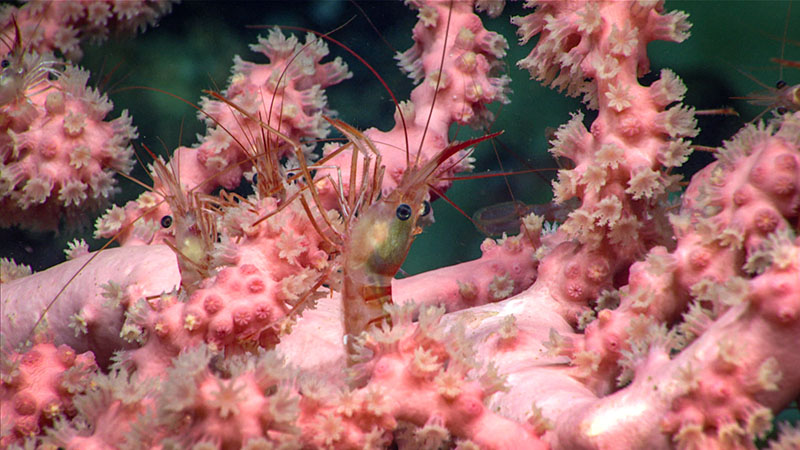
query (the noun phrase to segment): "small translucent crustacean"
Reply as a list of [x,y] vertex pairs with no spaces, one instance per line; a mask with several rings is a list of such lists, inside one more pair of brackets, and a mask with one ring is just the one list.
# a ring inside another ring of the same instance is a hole
[[765,89],[742,97],[733,97],[740,99],[748,100],[749,103],[766,107],[752,121],[754,122],[761,118],[766,112],[773,110],[779,114],[800,111],[800,83],[796,84],[790,84],[785,81],[783,75],[783,67],[800,68],[800,62],[784,59],[786,47],[788,30],[790,29],[791,7],[791,3],[789,3],[785,21],[779,57],[769,59],[774,63],[778,64],[778,80],[773,87],[762,82],[752,75],[741,70],[738,71]]
[[[360,207],[357,214],[346,219],[343,250],[343,283],[342,294],[346,335],[355,337],[371,325],[381,321],[385,316],[383,306],[391,301],[391,280],[396,275],[405,259],[415,236],[420,233],[419,220],[430,212],[428,201],[429,185],[433,180],[436,171],[446,160],[460,151],[499,134],[495,133],[446,147],[426,162],[418,166],[413,165],[406,169],[396,189],[383,198],[377,198],[377,192],[359,193],[357,197],[367,197],[375,200]],[[334,125],[352,142],[362,142],[371,148],[368,138],[342,122],[334,121]],[[360,183],[362,190],[379,184]]]
[[767,112],[774,109],[778,114],[783,114],[800,110],[800,84],[789,85],[784,80],[779,80],[776,84],[774,88],[766,85],[755,78],[751,78],[764,88],[764,91],[757,92],[745,97],[734,97],[747,100],[753,104],[767,107],[752,120],[755,121],[759,119]]
[[[429,214],[429,185],[433,183],[437,169],[447,160],[461,151],[500,134],[499,132],[451,145],[441,150],[426,162],[418,165],[410,161],[397,187],[388,195],[380,196],[384,169],[379,152],[367,136],[344,122],[328,118],[329,122],[350,141],[336,152],[352,147],[353,168],[360,154],[363,160],[360,181],[355,170],[350,172],[349,192],[344,192],[337,186],[342,224],[336,224],[323,212],[322,217],[325,224],[315,226],[336,247],[341,259],[343,315],[346,347],[351,354],[355,352],[354,344],[357,336],[373,325],[377,325],[386,319],[384,305],[392,303],[391,282],[403,263],[414,239],[421,231],[419,220]],[[299,143],[293,143],[299,164],[299,173],[307,182],[304,186],[320,211],[324,211],[309,168],[305,163]],[[250,117],[272,133],[276,134],[287,142],[292,140],[269,125]],[[248,113],[218,94],[214,97],[224,102],[244,115]],[[305,196],[300,196],[299,200],[307,211],[310,220],[315,221]]]
[[472,220],[479,231],[490,237],[497,237],[506,234],[515,234],[519,231],[522,218],[532,213],[543,217],[547,222],[556,223],[563,223],[571,211],[580,205],[576,197],[563,203],[557,203],[529,204],[516,200],[494,204],[480,209],[473,214]]
[[194,191],[186,190],[181,184],[177,169],[173,167],[173,161],[165,162],[160,158],[155,158],[153,162],[153,177],[156,184],[155,190],[161,193],[173,214],[163,216],[160,223],[163,228],[171,230],[175,241],[164,241],[176,253],[181,275],[181,285],[185,286],[191,286],[210,276],[210,253],[217,236],[215,221],[203,203],[203,196]]

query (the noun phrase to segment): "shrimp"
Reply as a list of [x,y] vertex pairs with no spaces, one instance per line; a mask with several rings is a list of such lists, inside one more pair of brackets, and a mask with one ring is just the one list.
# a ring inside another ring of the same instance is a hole
[[[172,215],[162,217],[161,224],[163,228],[172,229],[174,236],[174,242],[164,241],[176,253],[181,277],[181,282],[184,287],[193,286],[211,275],[210,262],[210,254],[217,235],[215,219],[208,213],[208,209],[204,204],[204,197],[195,191],[184,192],[180,182],[179,176],[172,159],[168,164],[160,158],[155,158],[153,164],[154,180],[156,184],[155,190],[160,191],[172,211]],[[211,200],[208,195],[206,202]]]
[[485,236],[496,237],[504,234],[513,234],[519,231],[522,218],[532,213],[543,217],[547,221],[553,223],[563,223],[571,211],[579,206],[577,199],[571,199],[561,204],[551,203],[534,204],[530,205],[517,200],[490,205],[475,212],[472,218],[475,225]]
[[[346,346],[352,354],[354,339],[371,326],[379,324],[387,318],[383,306],[392,303],[391,282],[405,260],[414,238],[422,232],[419,221],[430,213],[429,186],[434,183],[436,170],[447,160],[461,151],[503,133],[497,132],[446,147],[424,163],[407,168],[395,189],[385,196],[379,197],[385,168],[380,162],[382,156],[367,136],[342,121],[325,118],[348,139],[349,143],[336,152],[352,146],[353,169],[359,154],[363,157],[361,180],[357,180],[356,169],[351,170],[348,193],[338,190],[339,207],[344,216],[344,222],[339,228],[328,218],[316,189],[316,184],[304,159],[299,143],[293,143],[302,174],[307,181],[307,188],[322,217],[333,236],[326,237],[337,249],[336,253],[341,255],[342,286],[341,291]],[[288,136],[255,118],[220,95],[211,93],[214,97],[228,104],[287,142],[292,142]],[[305,197],[299,197],[310,219],[315,222]],[[318,224],[316,228],[321,235],[327,235]]]
[[56,77],[60,76],[60,71],[56,68],[62,64],[53,56],[49,54],[40,55],[33,51],[26,50],[22,40],[22,34],[16,21],[12,16],[12,20],[16,34],[12,43],[7,42],[8,36],[1,39],[8,49],[0,63],[0,107],[19,100],[31,94],[29,90],[44,82],[49,76]]
[[[763,111],[756,116],[752,121],[758,121],[767,111],[774,110],[779,114],[783,114],[800,110],[800,84],[788,85],[784,80],[779,80],[776,84],[774,88],[768,86],[756,79],[751,77],[756,82],[766,89],[745,97],[732,97],[736,99],[745,99],[752,104],[767,107]],[[744,75],[750,77],[748,73]]]
[[764,106],[766,108],[752,120],[754,122],[761,118],[765,113],[771,110],[775,110],[779,114],[784,114],[788,112],[795,112],[800,110],[800,84],[788,84],[783,78],[783,67],[800,67],[800,63],[788,60],[784,58],[791,15],[791,4],[790,2],[787,11],[779,57],[769,59],[773,62],[779,64],[778,80],[773,87],[762,82],[753,76],[741,70],[738,71],[765,89],[762,91],[756,92],[744,97],[732,97],[736,99],[743,99],[754,105]]
[[[460,151],[485,140],[499,136],[499,132],[446,147],[424,164],[411,167],[405,171],[396,189],[387,196],[361,208],[357,215],[353,214],[346,225],[345,240],[343,244],[343,283],[342,292],[343,312],[346,335],[356,337],[370,325],[385,319],[384,305],[391,304],[391,280],[398,272],[407,255],[414,238],[422,232],[417,222],[430,213],[430,206],[426,198],[435,172],[446,160]],[[369,139],[339,121],[336,127],[348,135],[352,142],[354,137],[364,140]]]

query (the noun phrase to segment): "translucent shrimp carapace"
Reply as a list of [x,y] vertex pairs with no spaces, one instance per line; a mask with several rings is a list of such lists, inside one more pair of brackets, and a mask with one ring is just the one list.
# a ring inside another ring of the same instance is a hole
[[181,276],[182,286],[187,287],[195,284],[211,275],[210,262],[210,254],[217,237],[216,225],[215,221],[203,204],[203,196],[194,191],[185,189],[181,183],[177,169],[173,167],[174,161],[166,162],[159,158],[154,158],[152,169],[155,188],[163,197],[172,212],[171,216],[163,216],[161,222],[162,228],[171,229],[174,239],[164,241],[176,254]]
[[770,58],[770,61],[778,65],[778,80],[773,87],[763,82],[754,76],[741,70],[738,71],[764,89],[742,97],[732,97],[738,99],[743,99],[752,104],[766,107],[752,121],[756,121],[769,111],[773,110],[779,114],[800,111],[800,84],[791,84],[784,80],[784,67],[795,68],[800,68],[800,62],[785,58],[787,42],[794,42],[787,39],[790,28],[792,4],[790,2],[787,10],[781,42],[779,57]]
[[543,217],[547,222],[556,223],[563,223],[570,212],[579,206],[577,199],[572,199],[562,203],[551,202],[539,204],[529,204],[516,200],[490,205],[480,209],[473,214],[472,221],[478,230],[490,237],[498,237],[504,234],[510,235],[519,232],[521,222],[524,217],[532,213]]
[[784,114],[788,112],[795,112],[800,110],[800,84],[789,85],[784,80],[779,80],[774,87],[768,87],[763,91],[757,92],[745,97],[733,97],[748,100],[749,103],[766,107],[759,115],[755,117],[754,121],[760,119],[767,111],[774,110],[779,114]]
[[421,166],[407,169],[397,188],[385,197],[359,211],[357,219],[352,221],[347,230],[344,251],[343,275],[344,279],[342,296],[344,313],[345,331],[347,335],[357,336],[371,324],[381,321],[384,317],[383,305],[391,302],[391,281],[404,261],[415,236],[421,232],[417,221],[430,211],[426,199],[437,168],[459,151],[483,141],[498,136],[499,132],[447,147]]

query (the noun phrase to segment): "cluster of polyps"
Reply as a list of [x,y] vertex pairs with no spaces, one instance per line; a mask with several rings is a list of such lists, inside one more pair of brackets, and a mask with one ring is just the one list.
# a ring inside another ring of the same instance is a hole
[[104,94],[87,85],[89,73],[52,55],[56,52],[75,61],[81,58],[80,41],[90,39],[100,41],[107,37],[110,30],[118,31],[143,29],[170,10],[171,1],[148,1],[138,2],[31,2],[19,8],[7,5],[0,13],[3,46],[0,50],[3,60],[0,89],[0,208],[5,212],[0,222],[4,226],[14,225],[37,230],[54,230],[63,222],[80,224],[84,215],[106,206],[115,192],[115,172],[128,174],[133,166],[133,151],[128,142],[138,136],[126,111],[117,119],[104,121],[113,106]]
[[[89,73],[69,65],[53,82],[44,77],[32,80],[18,94],[0,107],[3,119],[0,125],[0,152],[4,156],[0,168],[0,202],[5,213],[1,222],[5,225],[19,225],[36,229],[56,229],[62,219],[75,223],[83,213],[97,209],[107,203],[115,192],[114,171],[129,173],[133,166],[132,149],[128,143],[137,134],[126,111],[120,117],[108,122],[103,120],[112,108],[111,102],[93,88],[86,86]],[[23,70],[41,70],[22,60]],[[14,77],[4,72],[4,77]]]

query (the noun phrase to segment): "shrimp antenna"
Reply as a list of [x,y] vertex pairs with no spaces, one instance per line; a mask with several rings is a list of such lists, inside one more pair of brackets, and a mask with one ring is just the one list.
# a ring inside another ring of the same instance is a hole
[[22,48],[22,36],[18,24],[14,15],[11,16],[14,27],[14,29],[16,33],[13,46],[10,50],[13,50],[13,48]]
[[[390,97],[395,106],[395,109],[400,118],[403,128],[406,154],[409,155],[409,139],[406,120],[399,102],[393,92],[384,79],[373,66],[368,63],[363,57],[346,45],[330,36],[328,33],[321,33],[317,31],[301,27],[285,26],[281,26],[283,28],[308,32],[316,35],[338,46],[349,53],[371,72],[381,84]],[[250,26],[253,28],[263,28],[266,26]],[[407,155],[407,164],[410,162]]]
[[[439,88],[443,77],[441,74],[437,77],[433,98],[431,104],[430,109],[418,148],[418,149],[414,166],[418,165],[419,159],[432,116],[435,109],[435,106],[438,95],[434,95],[439,92]],[[446,54],[447,44],[447,40],[449,36],[449,31],[451,22],[453,5],[453,0],[450,0],[449,5],[445,32],[444,37],[443,48],[440,61],[440,68],[443,68]]]
[[[260,120],[217,92],[203,89],[203,93],[209,95],[222,102],[223,102],[237,110],[242,115],[252,120],[292,145],[299,162],[301,171],[308,181],[309,190],[314,201],[320,212],[323,219],[330,228],[335,232],[335,228],[323,207],[309,170],[305,163],[303,154],[299,144],[285,134]],[[322,236],[324,239],[329,240],[323,233]],[[305,202],[301,196],[301,203]],[[308,207],[304,203],[304,208]]]
[[397,54],[398,52],[385,37],[375,25],[361,6],[356,0],[350,0],[350,3],[359,10],[359,11],[370,26],[376,33],[381,39],[384,43],[392,52],[392,53]]
[[472,217],[471,217],[442,191],[431,185],[427,186],[439,197],[443,199],[452,207],[464,217],[472,223],[476,228],[480,229],[479,224],[476,223]]
[[[787,10],[784,27],[782,41],[781,40],[780,60],[784,60],[786,43],[787,35],[790,21],[792,4],[790,0]],[[779,64],[779,74],[778,79],[781,80],[783,79],[783,65]]]

